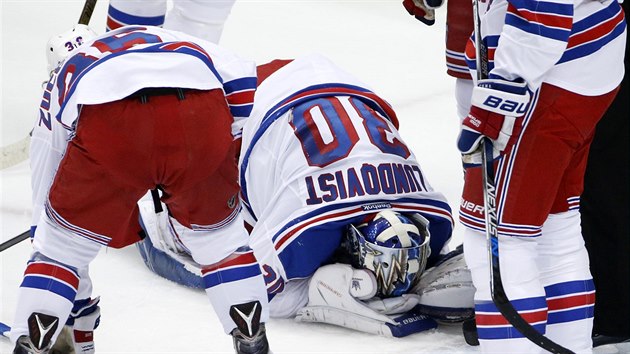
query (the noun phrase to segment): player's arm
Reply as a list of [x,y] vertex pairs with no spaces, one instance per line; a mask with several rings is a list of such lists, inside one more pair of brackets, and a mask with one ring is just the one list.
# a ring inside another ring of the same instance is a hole
[[[508,1],[505,16],[505,22],[501,30],[499,43],[492,43],[492,39],[484,33],[489,49],[496,45],[496,50],[494,54],[494,65],[489,74],[490,79],[525,82],[531,91],[537,90],[540,86],[544,76],[561,58],[567,47],[573,24],[574,8],[573,0],[549,0],[545,1],[533,0],[520,0],[518,1]],[[492,15],[493,9],[488,13]]]
[[41,101],[31,135],[30,152],[32,199],[33,210],[31,228],[31,236],[33,236],[35,229],[45,205],[48,191],[64,153],[70,134],[54,117],[58,109],[56,90],[57,69],[69,55],[73,51],[86,41],[96,36],[95,32],[85,25],[75,25],[72,29],[60,34],[50,37],[46,45],[47,61],[47,69],[51,74],[49,79],[44,85]]
[[[508,150],[515,142],[521,132],[523,117],[529,108],[530,93],[536,91],[542,83],[545,74],[560,60],[567,46],[573,23],[573,0],[552,0],[543,2],[536,0],[518,0],[505,3],[506,8],[490,7],[484,17],[482,34],[488,53],[490,71],[487,79],[479,80],[473,90],[469,115],[463,120],[458,141],[458,149],[465,155],[470,155],[477,150],[483,136],[492,139],[495,154]],[[496,22],[504,19],[504,24]]]

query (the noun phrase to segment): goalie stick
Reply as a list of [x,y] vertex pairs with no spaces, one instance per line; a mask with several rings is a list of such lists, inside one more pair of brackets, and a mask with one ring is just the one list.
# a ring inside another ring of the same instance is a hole
[[[493,162],[493,144],[489,138],[483,137],[480,146],[482,161],[482,176],[485,220],[486,224],[485,228],[490,269],[490,291],[493,302],[502,315],[507,319],[509,323],[528,339],[540,347],[552,353],[573,354],[570,350],[554,342],[539,332],[526,321],[515,309],[507,296],[501,279],[498,231],[498,220],[496,208],[496,191],[495,174]],[[482,39],[479,8],[479,0],[472,0],[473,4],[474,28],[476,51],[477,76],[479,80],[488,78],[488,50]]]
[[[4,169],[17,164],[29,158],[30,133],[29,135],[15,143],[2,147],[0,151],[0,169]],[[78,24],[88,25],[94,11],[97,0],[86,0],[85,2],[79,18]]]

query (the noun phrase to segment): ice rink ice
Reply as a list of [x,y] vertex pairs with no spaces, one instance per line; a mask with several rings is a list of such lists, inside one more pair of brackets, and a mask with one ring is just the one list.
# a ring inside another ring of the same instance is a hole
[[[398,0],[237,0],[227,24],[220,44],[260,63],[279,58],[287,59],[312,52],[321,53],[372,86],[376,92],[391,103],[399,116],[402,136],[416,155],[432,186],[446,195],[456,217],[463,179],[459,155],[455,145],[458,128],[454,96],[454,79],[446,75],[444,59],[445,39],[445,8],[439,9],[435,26],[428,27],[408,15]],[[154,275],[144,265],[134,246],[121,250],[103,248],[91,267],[95,295],[101,295],[102,322],[95,335],[97,353],[233,353],[231,338],[224,334],[204,292],[185,288]],[[16,142],[27,135],[35,119],[40,99],[42,81],[47,78],[45,48],[48,37],[68,30],[77,20],[83,4],[81,0],[0,0],[2,65],[0,75],[2,79],[1,147]],[[465,344],[459,325],[449,326],[399,339],[393,339],[359,333],[334,326],[296,323],[291,320],[271,320],[267,326],[271,350],[276,353],[470,353],[478,350]],[[0,171],[0,204],[1,242],[29,229],[31,217],[29,164],[25,162]],[[13,320],[17,291],[30,250],[28,241],[1,252],[0,321],[9,324]],[[98,33],[104,32],[107,0],[100,0],[90,24]],[[461,242],[462,225],[456,224],[452,244],[453,248]],[[1,338],[0,353],[10,353],[12,349],[8,339]]]

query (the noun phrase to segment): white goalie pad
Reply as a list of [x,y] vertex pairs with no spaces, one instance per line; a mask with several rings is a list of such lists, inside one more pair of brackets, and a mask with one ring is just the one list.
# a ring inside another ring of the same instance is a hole
[[[363,332],[381,335],[389,337],[401,337],[437,327],[437,325],[432,319],[418,314],[413,311],[418,302],[418,296],[414,294],[406,294],[399,297],[383,299],[373,298],[377,290],[377,285],[375,277],[370,271],[362,269],[354,269],[348,264],[334,264],[321,267],[312,277],[309,286],[309,301],[307,306],[299,310],[296,317],[296,321],[327,323]],[[371,299],[364,302],[360,299]]]
[[166,205],[162,203],[162,212],[156,213],[153,201],[150,194],[146,194],[138,203],[139,209],[144,230],[148,238],[136,244],[143,259],[151,271],[167,279],[186,286],[196,288],[203,288],[203,284],[201,274],[201,267],[198,263],[194,261],[190,253],[182,244],[178,242],[170,223]]
[[475,288],[473,285],[470,271],[466,265],[462,248],[458,247],[457,249],[444,256],[444,259],[435,266],[426,270],[422,275],[418,284],[411,290],[420,297],[419,302],[419,312],[442,322],[460,322],[465,320],[474,316],[474,300]]

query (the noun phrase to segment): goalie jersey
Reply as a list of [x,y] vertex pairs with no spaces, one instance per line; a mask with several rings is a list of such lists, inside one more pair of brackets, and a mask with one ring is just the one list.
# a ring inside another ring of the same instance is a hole
[[403,213],[420,213],[430,221],[431,243],[431,262],[436,259],[451,235],[453,224],[451,210],[444,196],[431,187],[414,156],[397,131],[398,123],[396,116],[389,104],[372,92],[367,86],[320,55],[310,55],[288,62],[276,61],[259,68],[259,83],[263,72],[280,68],[259,84],[251,117],[244,126],[240,161],[240,181],[246,221],[253,226],[250,243],[263,269],[270,296],[282,291],[286,281],[310,277],[316,269],[330,261],[350,223],[360,223],[369,215],[386,208]]
[[39,112],[32,135],[31,156],[33,199],[33,225],[36,225],[46,200],[47,192],[66,147],[67,141],[73,137],[82,106],[116,101],[124,98],[143,88],[173,87],[204,90],[222,89],[234,119],[232,131],[235,138],[239,137],[242,125],[251,112],[256,84],[255,65],[253,61],[245,60],[214,44],[182,33],[149,26],[126,26],[92,39],[71,52],[65,62],[55,69],[44,90]]

